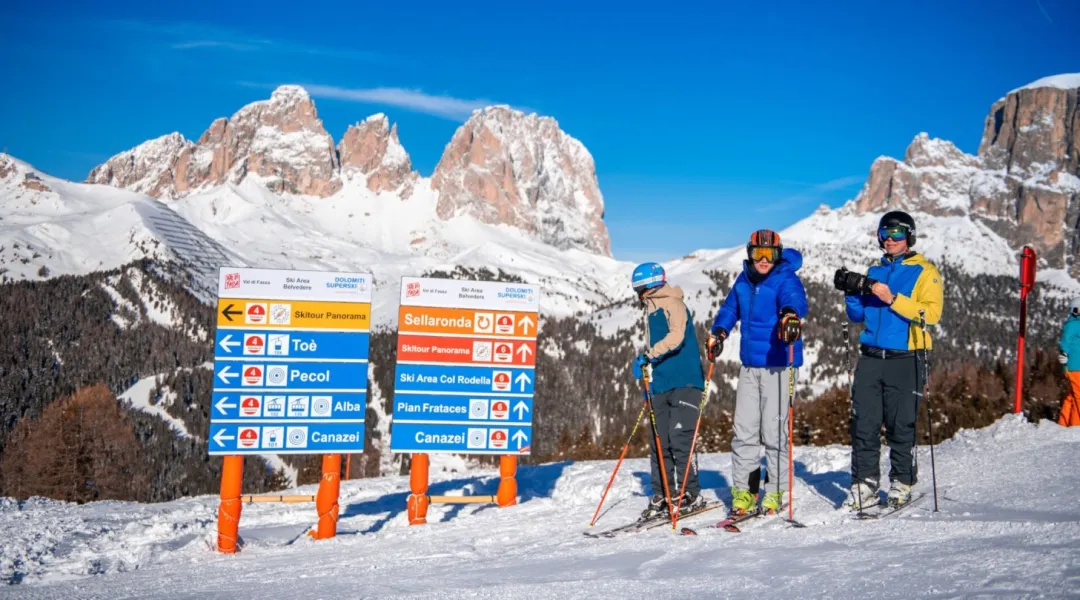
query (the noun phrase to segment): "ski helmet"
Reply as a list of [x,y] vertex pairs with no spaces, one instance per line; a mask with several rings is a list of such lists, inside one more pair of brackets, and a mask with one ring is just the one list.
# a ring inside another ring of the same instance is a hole
[[748,257],[751,262],[755,262],[764,256],[770,256],[769,260],[774,263],[778,261],[783,250],[783,246],[781,242],[780,237],[776,232],[766,229],[762,229],[752,233],[746,247]]
[[905,232],[905,238],[909,248],[914,246],[916,242],[916,228],[914,220],[908,213],[901,211],[890,211],[880,218],[877,233],[880,247],[884,248],[884,242],[889,233],[887,229],[901,227]]
[[632,276],[632,286],[635,292],[639,294],[646,290],[662,287],[666,282],[666,274],[662,266],[656,263],[651,262],[638,265],[634,270]]
[[1074,315],[1080,314],[1080,297],[1071,300],[1069,307],[1070,307],[1070,313]]

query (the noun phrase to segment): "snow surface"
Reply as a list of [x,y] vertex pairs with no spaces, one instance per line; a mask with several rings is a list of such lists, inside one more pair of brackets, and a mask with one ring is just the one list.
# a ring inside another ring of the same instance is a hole
[[1076,89],[1080,88],[1080,73],[1067,73],[1044,77],[1021,87],[1010,91],[1009,93],[1013,93],[1023,89],[1029,89],[1045,87],[1050,87],[1062,89]]
[[168,390],[157,404],[152,403],[151,395],[159,380],[159,376],[152,376],[141,379],[118,396],[119,401],[131,403],[132,408],[154,415],[170,424],[181,438],[199,438],[189,433],[184,422],[168,413],[165,407],[175,400],[175,392]]
[[[313,505],[250,504],[243,507],[240,532],[244,547],[237,556],[214,553],[217,497],[205,496],[158,504],[99,502],[81,506],[37,498],[21,503],[0,499],[0,577],[19,583],[4,590],[11,598],[315,598],[340,597],[477,598],[750,598],[1075,597],[1080,588],[1080,507],[1075,500],[1080,470],[1058,466],[1075,464],[1080,428],[1062,428],[1046,420],[1035,426],[1012,414],[983,430],[964,431],[936,448],[939,512],[933,513],[928,448],[919,449],[922,480],[915,488],[929,495],[896,519],[861,522],[848,520],[840,507],[849,484],[847,447],[796,447],[795,517],[808,527],[794,530],[776,519],[749,526],[740,535],[702,528],[722,517],[722,511],[680,521],[699,530],[698,537],[679,537],[664,527],[624,538],[592,539],[583,536],[616,461],[566,462],[519,468],[519,505],[505,509],[481,505],[432,505],[425,526],[410,527],[405,516],[408,477],[355,480],[342,483],[337,538],[316,542],[303,533],[317,521]],[[644,458],[624,461],[596,526],[597,531],[632,519],[644,505],[648,476]],[[491,494],[497,485],[497,469],[484,469],[464,475],[432,474],[431,494]],[[700,456],[704,494],[729,501],[730,454]],[[305,486],[296,493],[313,494],[316,486]]]

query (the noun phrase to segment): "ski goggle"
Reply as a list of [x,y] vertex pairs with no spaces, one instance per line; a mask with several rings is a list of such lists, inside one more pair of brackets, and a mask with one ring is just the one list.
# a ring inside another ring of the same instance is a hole
[[748,254],[751,261],[756,262],[762,259],[766,259],[768,262],[773,263],[777,262],[780,254],[780,249],[776,247],[760,246],[753,246],[748,249]]
[[891,239],[895,241],[901,241],[906,239],[908,235],[908,231],[906,227],[900,226],[892,226],[888,227],[883,227],[878,230],[878,239],[883,242],[887,239]]

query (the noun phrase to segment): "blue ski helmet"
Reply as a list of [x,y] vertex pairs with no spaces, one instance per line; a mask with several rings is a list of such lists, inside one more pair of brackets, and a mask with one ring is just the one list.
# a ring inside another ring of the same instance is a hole
[[666,282],[666,275],[662,266],[656,263],[642,263],[634,269],[632,277],[632,286],[635,292],[639,294],[646,290],[657,288],[663,286]]

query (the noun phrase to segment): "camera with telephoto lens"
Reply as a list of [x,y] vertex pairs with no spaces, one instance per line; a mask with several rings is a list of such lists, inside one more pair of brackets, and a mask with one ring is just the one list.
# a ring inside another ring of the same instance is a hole
[[849,271],[844,267],[842,267],[835,272],[834,279],[834,287],[838,290],[843,292],[847,295],[872,295],[872,286],[878,281],[859,273]]

